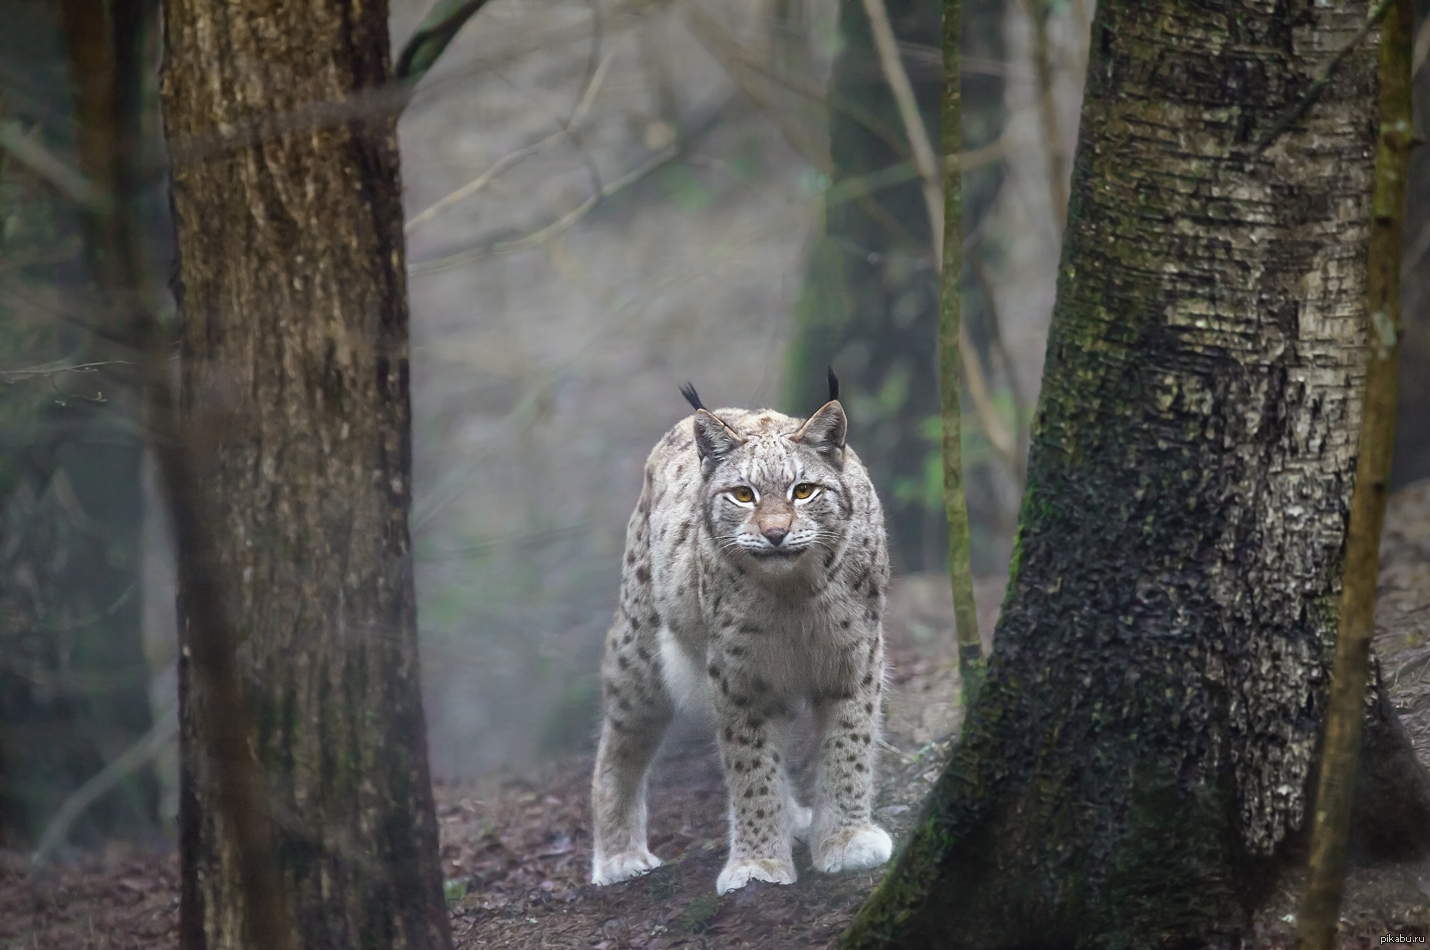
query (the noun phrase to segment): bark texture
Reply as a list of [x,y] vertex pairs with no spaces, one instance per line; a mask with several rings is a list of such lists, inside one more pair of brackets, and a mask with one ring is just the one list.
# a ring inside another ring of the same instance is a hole
[[[258,752],[274,822],[274,848],[299,947],[450,947],[426,754],[407,515],[411,489],[408,325],[395,116],[345,108],[388,81],[387,6],[325,0],[298,4],[180,0],[165,5],[164,114],[171,152],[186,157],[172,169],[179,256],[177,288],[182,322],[181,393],[186,428],[205,431],[212,449],[199,470],[201,507],[213,519],[213,569],[240,638],[239,660],[258,731]],[[181,802],[181,846],[185,867],[182,939],[186,950],[241,947],[242,906],[232,834],[212,806],[212,773],[197,741],[212,707],[186,662],[181,667],[184,786]],[[181,576],[181,636],[193,637],[186,584]]]
[[1098,4],[1058,291],[1013,572],[984,689],[913,838],[846,938],[846,947],[1230,946],[1288,855],[1287,838],[1301,827],[1325,699],[1364,375],[1366,260],[1374,149],[1375,33],[1345,60],[1313,109],[1258,155],[1250,144],[1295,106],[1321,66],[1356,35],[1367,6],[1223,0],[1193,5],[1160,0]]

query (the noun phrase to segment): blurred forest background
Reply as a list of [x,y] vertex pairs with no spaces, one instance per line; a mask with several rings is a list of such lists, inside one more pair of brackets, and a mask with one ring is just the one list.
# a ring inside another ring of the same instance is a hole
[[[826,362],[843,376],[853,444],[870,463],[889,514],[898,576],[938,575],[945,562],[935,383],[936,286],[918,178],[859,4],[834,0],[492,0],[417,88],[400,122],[412,308],[416,575],[431,761],[436,778],[465,778],[590,745],[595,729],[598,655],[617,592],[620,550],[646,452],[685,408],[676,387],[689,378],[712,405],[768,406],[801,415],[818,406]],[[0,417],[0,829],[5,845],[32,848],[66,801],[74,845],[166,833],[176,809],[174,567],[152,469],[122,393],[98,392],[85,368],[92,345],[78,212],[83,183],[64,180],[75,148],[66,63],[54,7],[42,0],[3,0],[0,23]],[[975,573],[997,590],[1010,555],[1065,213],[1093,0],[980,0],[964,3],[965,459]],[[1397,482],[1430,475],[1430,327],[1430,160],[1418,149],[1407,234],[1405,376]],[[937,142],[939,4],[900,0],[887,5],[931,137]],[[143,185],[156,260],[171,258],[159,119],[153,109],[151,175]],[[427,10],[425,1],[393,0],[392,37],[397,50]],[[1430,37],[1422,27],[1415,62],[1423,63]]]

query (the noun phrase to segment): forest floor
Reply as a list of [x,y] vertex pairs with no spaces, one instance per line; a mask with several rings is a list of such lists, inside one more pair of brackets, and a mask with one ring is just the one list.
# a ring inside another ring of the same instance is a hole
[[[713,885],[725,857],[725,790],[709,727],[678,723],[656,764],[651,787],[650,845],[668,864],[643,878],[602,889],[589,885],[589,755],[557,760],[531,772],[436,788],[453,930],[459,950],[668,950],[777,950],[830,948],[883,872],[827,876],[813,872],[807,849],[795,850],[800,882],[789,887],[757,883],[718,899]],[[173,851],[144,851],[119,845],[31,877],[23,854],[0,851],[0,950],[172,950],[177,947],[179,865]],[[876,818],[898,839],[907,833],[960,725],[956,674],[943,666],[936,631],[949,629],[951,607],[940,578],[911,578],[898,583],[887,614],[892,680]],[[1430,763],[1430,481],[1399,492],[1391,501],[1383,550],[1377,645],[1387,683],[1423,761]],[[1386,934],[1425,935],[1430,927],[1430,861],[1352,869],[1348,879],[1341,926],[1343,948],[1375,947]],[[1255,917],[1252,947],[1289,949],[1300,882],[1292,878]],[[1001,585],[991,582],[979,591],[981,625],[987,637],[1001,597]],[[813,739],[807,732],[796,741],[795,772],[807,782]]]

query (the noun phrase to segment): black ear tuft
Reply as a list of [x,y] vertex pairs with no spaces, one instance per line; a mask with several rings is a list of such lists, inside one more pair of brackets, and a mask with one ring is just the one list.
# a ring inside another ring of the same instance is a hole
[[829,401],[834,401],[838,399],[840,386],[839,380],[830,365],[827,372],[829,391]]
[[705,408],[696,391],[691,383],[688,381],[680,387],[680,392],[691,406],[697,411]]

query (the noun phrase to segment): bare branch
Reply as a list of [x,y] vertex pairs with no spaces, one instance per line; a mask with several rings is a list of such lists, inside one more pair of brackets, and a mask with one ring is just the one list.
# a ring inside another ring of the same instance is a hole
[[617,54],[613,52],[602,61],[590,78],[572,115],[557,131],[538,141],[504,156],[470,182],[448,194],[413,217],[405,226],[405,232],[410,233],[456,204],[478,193],[500,174],[523,159],[539,153],[564,140],[571,139],[575,131],[584,120]]
[[175,738],[178,732],[179,724],[176,708],[169,708],[144,735],[68,796],[46,826],[30,859],[32,868],[41,868],[48,864],[56,852],[65,842],[74,823],[92,805],[131,774],[157,757]]
[[746,95],[769,116],[790,146],[803,158],[826,175],[832,174],[832,165],[826,148],[816,143],[775,104],[758,80],[756,74],[761,71],[758,58],[745,53],[723,30],[709,14],[693,3],[687,3],[683,6],[689,15],[693,35],[712,56],[717,59]]
[[67,199],[83,207],[97,208],[104,199],[103,192],[83,174],[60,159],[33,135],[26,135],[16,120],[0,120],[0,148],[33,173],[48,183]]
[[1416,75],[1424,64],[1428,54],[1430,54],[1430,17],[1426,17],[1422,22],[1415,39],[1412,56],[1412,75]]
[[964,382],[974,403],[975,411],[996,456],[1021,483],[1025,475],[1024,464],[1019,452],[1015,436],[1007,429],[993,404],[981,363],[968,332],[966,322],[960,322],[959,335],[960,362],[963,369]]
[[883,0],[862,0],[870,21],[876,48],[885,77],[894,96],[913,154],[914,163],[922,180],[932,238],[934,260],[941,266],[943,257],[944,207],[939,165],[899,52],[898,46]]
[[407,82],[409,86],[414,85],[430,70],[442,53],[469,19],[478,13],[488,0],[439,0],[404,46],[394,68],[394,77]]
[[1039,88],[1038,95],[1042,121],[1051,200],[1058,237],[1066,230],[1068,203],[1068,189],[1062,133],[1054,94],[1051,59],[1048,51],[1047,21],[1052,12],[1048,0],[1022,0],[1023,9],[1030,21],[1034,32],[1034,64]]
[[417,262],[408,266],[408,273],[414,276],[441,271],[494,256],[528,250],[544,243],[564,233],[588,214],[602,201],[629,187],[677,156],[680,151],[677,145],[670,145],[621,177],[600,187],[579,205],[559,218],[523,236],[491,242],[454,254],[428,261]]
[[[922,181],[925,201],[932,228],[935,260],[943,267],[944,207],[939,165],[905,70],[899,56],[898,48],[883,0],[863,0],[871,25],[882,68],[898,105],[914,155],[916,168]],[[966,326],[960,321],[958,335],[960,364],[977,414],[997,457],[1021,480],[1024,472],[1015,441],[997,414],[991,399],[981,365],[968,337]]]
[[992,346],[997,355],[1007,381],[1014,410],[1015,424],[1015,448],[1021,463],[1022,459],[1025,429],[1023,421],[1027,412],[1027,401],[1017,376],[1016,367],[1006,346],[1001,330],[1001,317],[995,294],[993,279],[980,255],[974,253],[970,262],[988,307],[989,327]]
[[[1348,841],[1361,754],[1368,682],[1380,689],[1378,674],[1371,680],[1371,642],[1374,636],[1379,560],[1394,443],[1401,308],[1400,251],[1402,247],[1412,122],[1412,4],[1402,0],[1385,22],[1379,56],[1378,138],[1365,290],[1368,344],[1355,479],[1345,545],[1345,559],[1334,654],[1310,832],[1306,882],[1297,919],[1297,950],[1328,950],[1335,946],[1348,857]],[[1366,23],[1372,22],[1391,5],[1382,2]]]
[[66,373],[85,374],[93,373],[105,367],[134,364],[123,360],[105,360],[74,364],[62,361],[13,370],[0,370],[0,379],[11,384],[25,378],[48,378]]
[[1273,140],[1285,132],[1301,118],[1318,99],[1343,61],[1364,39],[1369,32],[1384,16],[1395,0],[1378,0],[1357,32],[1346,44],[1339,49],[1318,73],[1301,99],[1281,116],[1253,145],[1251,154],[1258,154],[1265,150]]

